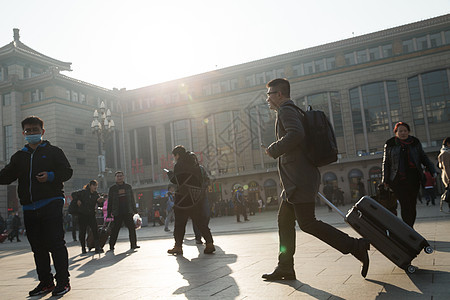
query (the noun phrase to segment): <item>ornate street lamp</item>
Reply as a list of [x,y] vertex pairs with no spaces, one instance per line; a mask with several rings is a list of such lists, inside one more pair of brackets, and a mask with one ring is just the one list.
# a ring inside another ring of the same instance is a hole
[[111,113],[110,109],[106,109],[105,103],[102,101],[100,105],[98,110],[96,109],[93,114],[93,120],[91,124],[92,133],[97,135],[98,139],[98,153],[99,151],[98,159],[99,177],[101,177],[103,182],[103,190],[106,191],[107,187],[107,180],[106,176],[107,172],[105,156],[105,141],[109,134],[113,133],[115,128],[115,124],[111,117]]

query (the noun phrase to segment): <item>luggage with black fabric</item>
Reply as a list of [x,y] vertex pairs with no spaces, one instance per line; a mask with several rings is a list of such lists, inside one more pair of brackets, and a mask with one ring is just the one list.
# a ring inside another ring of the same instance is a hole
[[[107,241],[111,233],[111,225],[110,227],[111,222],[106,222],[102,225],[98,225],[99,245],[102,249],[103,248]],[[95,249],[95,243],[94,238],[92,232],[89,227],[88,232],[88,236],[86,240],[86,244],[89,250],[94,249]]]
[[339,213],[344,217],[345,221],[363,237],[369,239],[370,243],[379,251],[390,260],[399,267],[412,274],[417,268],[411,265],[412,260],[423,250],[428,254],[434,252],[427,240],[396,216],[370,197],[366,196],[362,197],[345,215],[323,196],[319,193],[320,196]]

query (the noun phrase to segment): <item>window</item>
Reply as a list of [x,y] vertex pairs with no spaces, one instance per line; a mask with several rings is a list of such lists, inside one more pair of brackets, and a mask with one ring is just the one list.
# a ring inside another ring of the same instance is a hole
[[238,80],[236,79],[231,79],[230,82],[230,86],[231,90],[236,90],[238,87]]
[[[450,92],[447,73],[447,70],[441,70],[425,73],[408,79],[408,85],[413,113],[414,123],[416,125],[424,125],[424,118],[426,117],[429,123],[439,123],[449,121],[450,109]],[[423,101],[425,104],[425,111],[423,111]],[[424,100],[421,96],[421,91],[422,89]]]
[[13,154],[12,133],[12,125],[8,125],[3,127],[4,131],[4,159],[2,160],[8,161]]
[[43,92],[38,89],[36,90],[31,92],[31,100],[32,102],[36,102],[43,99]]
[[256,74],[256,85],[260,85],[265,84],[266,81],[265,80],[264,73],[260,73]]
[[301,76],[303,75],[303,71],[302,64],[297,64],[299,65],[295,65],[292,67],[293,69],[294,76]]
[[86,95],[82,93],[80,93],[79,96],[80,103],[86,103]]
[[4,94],[3,96],[2,105],[5,106],[10,106],[11,104],[11,95],[9,92],[8,94]]
[[357,63],[363,63],[368,61],[368,58],[366,49],[362,50],[356,52],[357,58]]
[[211,95],[211,85],[205,85],[207,86],[203,86],[202,90],[203,96],[207,96]]
[[386,45],[383,45],[382,48],[382,52],[383,58],[391,57],[393,54],[392,49],[392,45],[390,44]]
[[329,57],[325,59],[326,63],[326,68],[327,70],[331,70],[336,68],[336,64],[335,57]]
[[71,100],[71,91],[70,90],[66,90],[66,100],[70,100],[69,101]]
[[450,44],[450,30],[448,30],[444,32],[444,35],[446,44]]
[[86,161],[85,158],[76,158],[76,163],[79,165],[85,165]]
[[305,75],[312,74],[313,72],[313,62],[307,62],[309,63],[305,63],[304,66],[304,73]]
[[427,36],[423,36],[421,37],[420,37],[416,39],[416,43],[417,49],[418,51],[427,49],[428,47]]
[[266,72],[265,73],[265,82],[267,82],[273,79],[275,79],[274,71],[268,71]]
[[[380,82],[370,83],[350,90],[350,100],[351,104],[354,130],[355,133],[363,133],[363,113],[364,115],[367,132],[373,132],[389,130],[389,117],[386,103],[388,99],[392,122],[397,122],[400,115],[400,106],[396,81],[388,81],[386,82]],[[361,101],[363,106],[363,112],[361,109]],[[386,94],[389,98],[386,99]]]
[[72,94],[71,99],[73,102],[77,102],[79,101],[78,98],[78,93],[74,91],[72,91]]
[[432,48],[434,47],[438,47],[442,45],[442,40],[441,35],[440,33],[430,34],[430,43]]
[[213,83],[212,86],[212,94],[216,94],[220,93],[220,85],[217,81],[216,83]]
[[373,47],[375,48],[370,48],[369,51],[369,55],[370,61],[371,61],[375,60],[380,59],[380,52],[379,47]]
[[85,148],[85,144],[80,143],[76,143],[76,149],[79,150],[84,150]]
[[276,71],[275,69],[276,74],[276,78],[284,78],[285,76],[284,69],[277,69]]
[[251,87],[255,86],[255,75],[248,75],[250,76],[246,76],[246,85],[247,87]]
[[344,54],[345,62],[346,60],[346,65],[354,65],[355,63],[355,57],[353,52],[348,53]]
[[252,148],[255,150],[260,148],[260,144],[268,145],[276,140],[275,135],[274,121],[267,105],[261,102],[261,103],[255,106],[250,108],[248,112],[249,116],[250,126],[250,132]]
[[223,92],[228,92],[230,89],[230,81],[228,80],[224,81],[221,81],[220,84],[220,91]]
[[402,42],[403,48],[403,52],[404,54],[409,53],[414,51],[414,44],[412,39],[408,39],[410,40],[406,40]]
[[75,134],[82,135],[83,135],[84,131],[83,129],[79,128],[75,128]]
[[321,72],[325,70],[325,66],[324,61],[323,59],[315,61],[314,60],[315,68],[315,72]]

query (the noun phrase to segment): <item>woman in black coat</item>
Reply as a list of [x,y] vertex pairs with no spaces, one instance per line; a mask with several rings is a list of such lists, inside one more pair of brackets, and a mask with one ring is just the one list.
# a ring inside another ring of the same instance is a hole
[[77,201],[78,209],[79,237],[80,242],[82,249],[82,253],[86,253],[86,242],[85,238],[86,234],[87,226],[91,228],[93,235],[95,243],[95,253],[102,253],[103,251],[99,244],[99,236],[98,234],[96,217],[95,215],[97,207],[103,207],[103,197],[101,197],[97,191],[98,184],[96,180],[91,180],[88,184],[84,186],[83,190],[72,193],[73,201]]
[[398,122],[395,126],[394,130],[395,136],[386,141],[384,148],[384,152],[382,170],[382,181],[386,187],[390,187],[394,192],[400,203],[401,207],[401,216],[404,222],[413,228],[416,217],[416,201],[420,186],[425,181],[422,165],[428,168],[433,175],[436,176],[436,172],[434,167],[422,148],[421,143],[416,137],[410,135],[410,128],[408,124],[403,122]]

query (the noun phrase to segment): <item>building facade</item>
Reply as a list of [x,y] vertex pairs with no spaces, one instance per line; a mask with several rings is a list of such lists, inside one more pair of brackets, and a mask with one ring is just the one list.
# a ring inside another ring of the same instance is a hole
[[[15,150],[23,146],[19,121],[29,114],[40,115],[46,122],[46,138],[64,149],[75,170],[74,178],[67,183],[66,191],[71,191],[99,174],[97,165],[98,141],[90,132],[93,111],[103,100],[111,110],[117,127],[105,145],[107,170],[124,169],[128,180],[135,187],[140,208],[145,213],[154,198],[164,197],[168,182],[163,168],[172,168],[171,148],[179,144],[197,153],[200,161],[210,172],[214,180],[209,189],[211,202],[229,199],[236,185],[243,185],[249,200],[264,199],[269,205],[276,203],[280,190],[275,160],[265,156],[260,145],[268,145],[275,140],[274,115],[266,105],[265,84],[271,79],[282,77],[290,79],[292,99],[301,107],[309,105],[326,113],[334,127],[339,147],[339,162],[322,168],[322,180],[342,189],[347,203],[360,197],[362,181],[366,193],[373,194],[381,176],[381,164],[384,142],[393,135],[393,126],[400,120],[410,124],[413,135],[419,138],[430,158],[435,161],[442,141],[449,133],[450,121],[450,14],[439,17],[319,46],[133,90],[107,90],[60,74],[70,69],[70,64],[49,58],[29,48],[20,42],[17,29],[13,42],[0,49],[0,94],[2,98],[2,128],[0,156],[5,163]],[[1,199],[9,199],[4,205],[0,199],[0,209],[7,210],[15,197],[12,186],[0,191]],[[111,184],[113,177],[107,173],[102,173]]]

